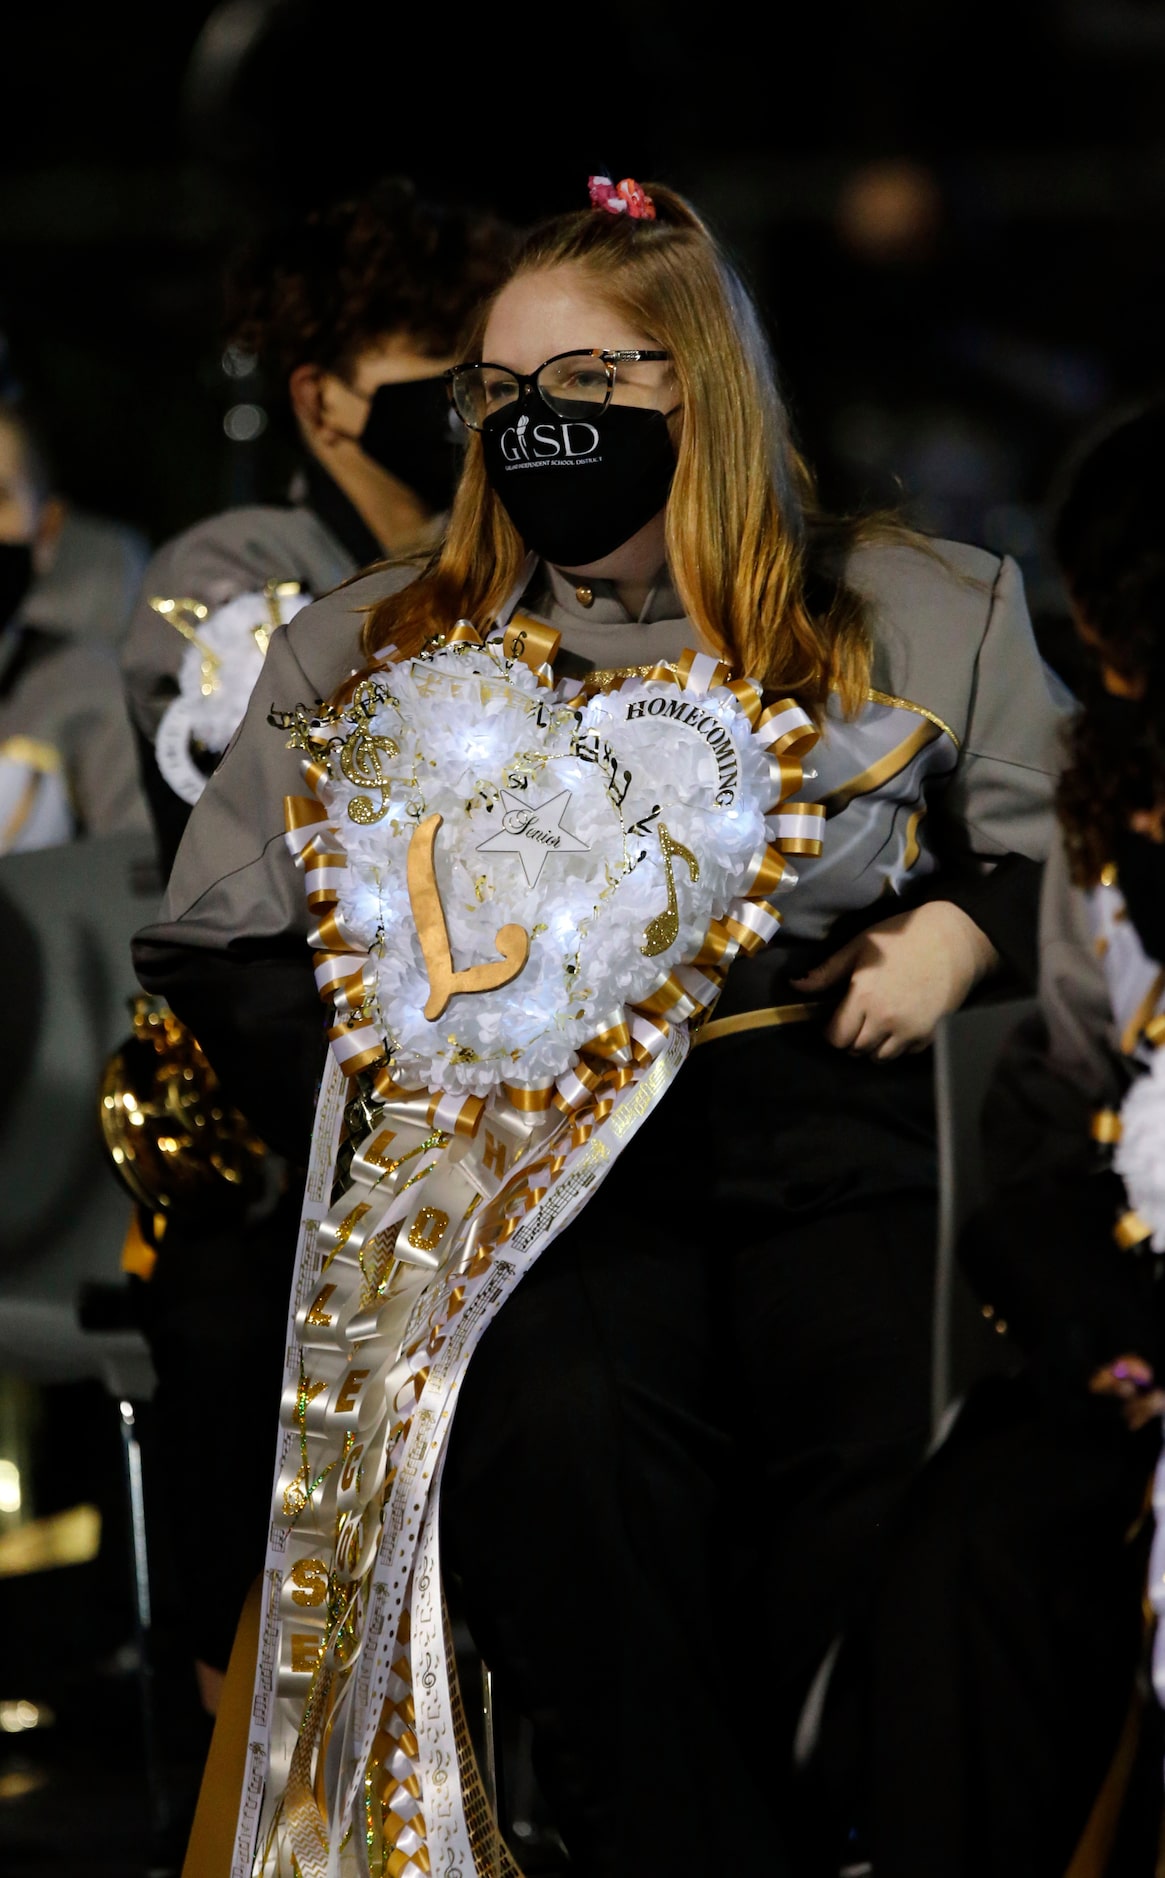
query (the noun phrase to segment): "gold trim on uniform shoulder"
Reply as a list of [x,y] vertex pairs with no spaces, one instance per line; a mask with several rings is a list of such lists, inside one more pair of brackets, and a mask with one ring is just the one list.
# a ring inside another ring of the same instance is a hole
[[903,870],[909,872],[920,858],[921,846],[919,838],[919,829],[927,813],[928,805],[924,800],[911,814],[907,823],[905,845],[902,860]]
[[934,720],[919,725],[906,739],[847,782],[825,795],[822,800],[826,816],[831,818],[840,813],[857,797],[875,792],[907,768],[916,756],[942,733]]
[[25,766],[42,774],[58,774],[63,768],[61,752],[54,745],[46,741],[20,734],[5,739],[0,745],[0,757]]
[[959,737],[947,723],[926,707],[903,697],[891,695],[871,687],[866,691],[869,701],[903,709],[926,719],[940,731],[949,736],[957,748],[961,747]]

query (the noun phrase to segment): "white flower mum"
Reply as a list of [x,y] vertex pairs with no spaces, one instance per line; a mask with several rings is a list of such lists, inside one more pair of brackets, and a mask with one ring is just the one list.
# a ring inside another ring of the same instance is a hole
[[[570,1069],[584,1043],[662,985],[675,967],[696,955],[712,919],[721,916],[738,893],[765,832],[764,811],[773,792],[769,764],[735,699],[694,700],[672,683],[643,682],[569,710],[526,669],[476,647],[387,668],[377,680],[385,695],[369,721],[365,752],[348,742],[350,773],[319,788],[348,856],[337,912],[374,958],[379,1016],[399,1083],[484,1094],[500,1082],[541,1083]],[[516,923],[529,935],[529,955],[519,975],[497,991],[454,994],[438,1020],[423,1015],[430,985],[408,889],[408,849],[420,823],[440,814],[433,862],[455,972],[499,958],[498,931]],[[662,950],[647,950],[649,927],[674,906],[676,932]],[[696,703],[701,728],[680,720]]]
[[[206,776],[193,760],[192,749],[195,745],[217,757],[225,750],[246,711],[252,691],[262,669],[268,636],[273,629],[270,606],[264,592],[243,594],[219,608],[197,627],[198,644],[187,643],[178,673],[179,695],[163,714],[154,744],[162,776],[182,799],[194,803],[205,788]],[[278,603],[284,625],[310,602],[311,596],[302,592],[296,595],[280,595]]]
[[1156,1050],[1149,1072],[1139,1077],[1126,1096],[1121,1111],[1121,1135],[1114,1153],[1114,1164],[1125,1185],[1130,1205],[1152,1229],[1152,1247],[1155,1252],[1165,1252],[1165,1049]]

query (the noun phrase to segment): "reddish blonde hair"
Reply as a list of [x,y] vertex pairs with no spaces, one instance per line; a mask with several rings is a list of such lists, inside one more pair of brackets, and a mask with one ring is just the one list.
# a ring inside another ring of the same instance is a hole
[[[651,184],[657,219],[650,222],[591,208],[557,218],[532,232],[519,250],[510,279],[569,266],[585,274],[611,306],[670,353],[683,411],[676,469],[666,509],[666,541],[671,578],[704,647],[772,689],[795,695],[819,718],[829,692],[836,689],[847,711],[859,708],[869,682],[870,648],[862,601],[835,575],[814,580],[815,605],[807,598],[811,557],[817,577],[839,560],[849,542],[878,526],[829,522],[819,511],[812,475],[793,444],[770,352],[755,305],[709,230],[684,199],[663,185]],[[520,575],[526,549],[485,475],[480,437],[473,432],[444,540],[416,581],[376,606],[365,625],[365,646],[369,654],[391,642],[408,655],[463,615],[482,626],[494,618]],[[494,296],[481,309],[467,338],[468,356],[478,358]]]

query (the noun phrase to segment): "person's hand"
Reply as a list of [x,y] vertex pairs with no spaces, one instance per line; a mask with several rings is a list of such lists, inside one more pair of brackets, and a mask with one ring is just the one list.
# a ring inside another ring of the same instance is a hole
[[1136,1355],[1125,1354],[1095,1372],[1090,1379],[1088,1386],[1091,1393],[1114,1398],[1120,1402],[1122,1416],[1131,1430],[1137,1430],[1165,1411],[1165,1391],[1154,1386],[1154,1372],[1148,1363]]
[[949,901],[933,901],[899,914],[859,935],[794,984],[805,993],[817,996],[837,986],[846,987],[823,1032],[834,1047],[883,1061],[928,1047],[941,1016],[960,1007],[976,983],[999,962],[995,948],[966,913]]

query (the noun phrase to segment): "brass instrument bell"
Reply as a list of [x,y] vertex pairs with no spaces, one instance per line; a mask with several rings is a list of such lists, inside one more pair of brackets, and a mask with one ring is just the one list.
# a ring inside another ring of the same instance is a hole
[[195,1040],[161,999],[140,995],[130,1001],[134,1031],[107,1062],[101,1083],[99,1111],[105,1142],[117,1174],[137,1202],[157,1214],[214,1220],[240,1214],[263,1193],[265,1148],[241,1114],[225,1101],[217,1077]]

